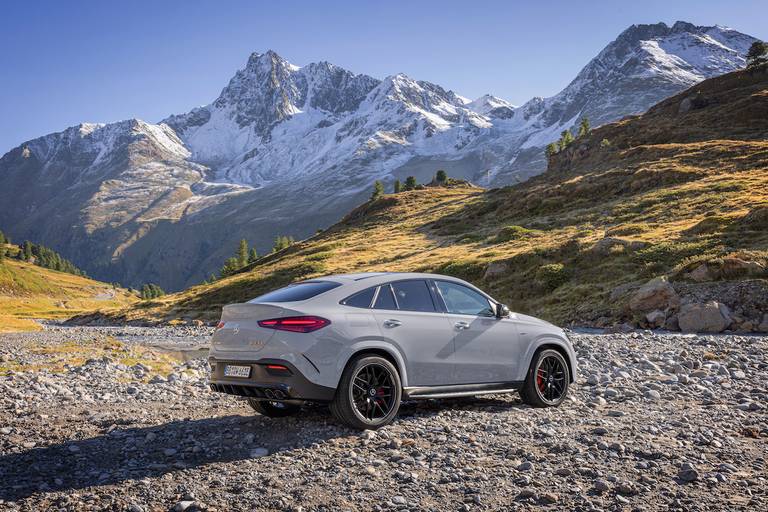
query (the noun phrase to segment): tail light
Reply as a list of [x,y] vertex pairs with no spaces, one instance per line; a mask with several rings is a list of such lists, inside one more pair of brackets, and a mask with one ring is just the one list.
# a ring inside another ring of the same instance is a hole
[[288,376],[293,375],[289,368],[283,365],[275,364],[267,364],[266,367],[267,373],[278,376]]
[[216,330],[223,328],[225,324],[225,322],[221,321],[216,325]]
[[285,331],[305,333],[316,331],[332,323],[325,318],[314,316],[296,316],[294,317],[288,317],[271,319],[258,321],[259,327]]

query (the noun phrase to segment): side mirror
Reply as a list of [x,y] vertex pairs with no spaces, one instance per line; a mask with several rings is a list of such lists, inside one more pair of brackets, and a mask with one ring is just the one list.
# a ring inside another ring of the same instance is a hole
[[500,319],[503,318],[508,317],[510,314],[510,310],[508,306],[504,304],[497,304],[496,307],[496,317]]

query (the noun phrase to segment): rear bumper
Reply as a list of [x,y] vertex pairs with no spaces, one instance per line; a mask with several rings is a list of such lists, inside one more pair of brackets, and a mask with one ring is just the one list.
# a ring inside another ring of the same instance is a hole
[[[314,383],[309,380],[292,364],[284,360],[272,359],[262,359],[251,361],[210,358],[209,363],[211,367],[210,384],[211,390],[227,394],[260,399],[331,401],[335,393],[335,389]],[[229,364],[239,366],[247,366],[251,368],[250,377],[232,377],[224,375],[225,366]],[[285,366],[290,371],[290,375],[278,375],[269,372],[267,368],[269,364]]]

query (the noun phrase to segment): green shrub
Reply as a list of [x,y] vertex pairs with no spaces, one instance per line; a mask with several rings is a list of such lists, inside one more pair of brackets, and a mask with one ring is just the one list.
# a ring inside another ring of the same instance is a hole
[[444,264],[438,267],[433,270],[435,273],[448,275],[472,282],[473,281],[478,282],[481,280],[485,270],[485,264],[477,261],[457,261]]
[[545,264],[537,269],[536,274],[536,280],[541,283],[542,286],[549,291],[554,290],[566,282],[570,279],[570,271],[561,263]]
[[518,225],[509,225],[502,228],[495,237],[495,242],[499,243],[526,238],[537,233],[535,230],[528,229]]

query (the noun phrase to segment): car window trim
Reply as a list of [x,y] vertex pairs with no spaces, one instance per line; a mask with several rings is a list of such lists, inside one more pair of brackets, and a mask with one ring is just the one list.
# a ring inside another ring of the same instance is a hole
[[448,309],[447,304],[437,284],[439,282],[449,283],[454,285],[461,286],[470,290],[478,292],[482,296],[488,301],[492,311],[493,312],[498,303],[487,295],[479,290],[467,286],[463,284],[448,280],[440,279],[435,280],[435,288],[441,299],[445,308],[445,313],[452,315],[459,315],[480,318],[492,318],[496,315],[483,315],[468,313],[462,313],[450,312]]
[[[415,277],[415,278],[400,279],[386,283],[389,286],[397,307],[398,311],[416,313],[444,313],[436,301],[430,286],[431,279]],[[397,283],[406,282],[411,282],[414,281],[418,281],[423,283],[426,285],[434,310],[432,311],[420,311],[401,309],[396,294],[394,291],[393,285]]]
[[[369,309],[376,311],[403,311],[405,310],[400,310],[397,301],[397,299],[391,286],[388,282],[377,286],[377,291],[376,289],[374,300],[373,300]],[[381,289],[381,288],[385,286],[389,286],[391,295],[392,295],[393,301],[395,303],[396,309],[392,309],[378,308],[375,307],[376,302],[378,299]]]
[[[378,292],[379,286],[372,286],[354,293],[340,300],[339,304],[349,307],[353,307],[359,309],[372,309],[378,296]],[[368,305],[363,307],[355,306],[346,303],[349,299],[363,293],[368,291],[370,289],[374,289],[374,294],[372,299]]]

